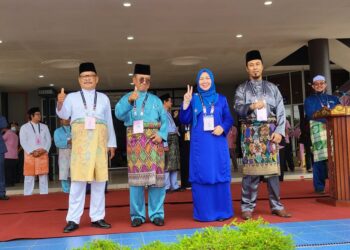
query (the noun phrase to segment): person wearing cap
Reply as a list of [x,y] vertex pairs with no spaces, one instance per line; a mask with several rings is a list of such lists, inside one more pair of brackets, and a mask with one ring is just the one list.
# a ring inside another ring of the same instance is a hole
[[72,147],[70,168],[71,182],[69,197],[69,206],[68,213],[66,218],[67,224],[64,229],[65,234],[71,232],[79,228],[80,219],[84,209],[86,186],[87,182],[91,182],[90,215],[92,227],[108,229],[112,226],[104,220],[105,216],[105,188],[108,177],[108,155],[112,159],[115,153],[116,143],[116,137],[113,124],[111,106],[109,98],[104,94],[96,91],[96,87],[98,83],[99,79],[97,72],[93,63],[88,62],[80,64],[79,69],[79,75],[78,79],[81,90],[65,95],[63,87],[58,95],[58,99],[56,112],[59,117],[66,120],[70,118],[71,122]]
[[193,94],[193,89],[188,85],[179,116],[181,123],[186,124],[191,124],[190,157],[190,164],[189,180],[192,186],[193,212],[193,216],[194,220],[205,222],[208,221],[222,221],[230,218],[234,215],[233,211],[231,191],[231,182],[230,155],[226,137],[233,124],[233,120],[226,97],[217,93],[212,71],[206,68],[202,68],[198,73],[196,79],[198,93]]
[[270,206],[272,214],[283,217],[291,217],[280,201],[280,192],[279,179],[280,169],[278,149],[278,145],[285,134],[285,110],[282,96],[276,85],[268,81],[262,80],[263,68],[263,61],[260,52],[255,49],[246,53],[246,69],[249,79],[237,87],[234,99],[234,108],[238,115],[241,122],[241,145],[243,157],[243,167],[242,190],[241,204],[242,218],[246,220],[252,218],[256,205],[260,176],[264,176],[267,181],[269,196]]
[[338,104],[340,104],[338,97],[326,94],[327,83],[326,82],[325,77],[321,75],[318,75],[313,78],[312,87],[315,93],[305,99],[304,106],[306,119],[310,124],[310,131],[312,146],[313,157],[314,161],[313,166],[313,181],[314,189],[316,193],[325,193],[325,180],[328,176],[327,169],[327,161],[328,159],[327,144],[326,121],[325,118],[321,119],[314,119],[313,116],[315,112],[325,107],[329,109],[333,108]]
[[[0,200],[8,200],[9,198],[6,194],[5,172],[5,167],[4,156],[7,151],[7,149],[6,145],[2,136],[0,136]],[[0,130],[1,130],[7,127],[7,121],[5,117],[1,115],[0,116]]]
[[69,175],[70,167],[71,149],[72,145],[71,138],[71,133],[70,120],[60,119],[61,127],[57,128],[54,132],[54,142],[56,146],[58,149],[58,157],[59,175],[59,179],[61,182],[62,191],[65,193],[69,193],[70,187],[70,173]]
[[49,152],[51,145],[51,137],[50,132],[46,124],[41,123],[41,113],[39,107],[33,107],[27,111],[29,121],[22,126],[19,133],[20,143],[24,151],[24,195],[32,195],[35,183],[35,176],[39,176],[39,188],[40,194],[48,194],[48,184],[49,162],[48,152]]
[[167,142],[164,143],[165,151],[165,188],[167,193],[171,192],[184,191],[178,186],[177,175],[178,171],[180,168],[180,161],[179,138],[179,133],[177,127],[171,114],[172,100],[169,94],[165,94],[159,97],[163,103],[163,106],[166,112],[167,112],[168,124],[167,130],[168,134]]
[[148,215],[151,222],[157,226],[164,226],[164,202],[165,196],[164,163],[164,151],[163,142],[167,141],[167,137],[168,133],[167,128],[167,114],[160,99],[148,91],[151,81],[151,74],[150,65],[139,64],[135,64],[134,73],[132,80],[135,87],[134,91],[128,93],[122,97],[115,107],[115,114],[117,118],[122,121],[127,128],[127,148],[128,170],[128,178],[130,197],[130,206],[131,226],[136,227],[141,226],[146,220],[145,198],[144,187],[148,187]]

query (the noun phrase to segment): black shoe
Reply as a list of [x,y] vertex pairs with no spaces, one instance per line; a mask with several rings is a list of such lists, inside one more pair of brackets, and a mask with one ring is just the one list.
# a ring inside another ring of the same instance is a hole
[[137,227],[141,226],[142,222],[143,221],[139,218],[136,218],[132,220],[131,225],[133,227]]
[[91,226],[94,227],[100,228],[107,229],[111,228],[111,224],[110,224],[106,222],[104,222],[106,221],[102,219],[94,222],[91,222]]
[[164,226],[164,219],[158,217],[156,218],[151,222],[155,225],[158,226]]
[[0,200],[9,200],[9,197],[5,195],[1,196],[0,195]]
[[65,227],[63,232],[65,233],[69,233],[79,228],[79,225],[72,221],[68,221],[67,225]]
[[168,189],[166,189],[166,193],[169,194],[167,193],[172,193],[172,190]]
[[187,189],[180,188],[180,187],[171,191],[176,192],[182,192],[186,190]]

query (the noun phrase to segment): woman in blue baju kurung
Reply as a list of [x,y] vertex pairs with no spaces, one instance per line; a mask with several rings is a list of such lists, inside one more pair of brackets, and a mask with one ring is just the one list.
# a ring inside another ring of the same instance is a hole
[[192,96],[192,87],[188,86],[188,90],[184,97],[184,101],[180,111],[180,121],[184,124],[191,124],[190,155],[190,172],[189,180],[192,184],[193,210],[193,216],[195,220],[202,221],[219,221],[227,219],[233,216],[233,209],[230,185],[231,181],[230,158],[226,136],[233,124],[233,119],[231,115],[227,101],[225,97],[216,93],[214,79],[212,72],[208,69],[201,69],[197,76],[197,93]]

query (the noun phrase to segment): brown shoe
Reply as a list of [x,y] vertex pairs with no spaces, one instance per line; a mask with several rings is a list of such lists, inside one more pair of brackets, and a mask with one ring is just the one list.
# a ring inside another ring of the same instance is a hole
[[272,214],[275,215],[285,218],[291,218],[289,217],[293,216],[284,209],[280,210],[272,210]]
[[244,220],[248,220],[252,218],[252,212],[250,211],[242,211],[241,216],[242,219]]

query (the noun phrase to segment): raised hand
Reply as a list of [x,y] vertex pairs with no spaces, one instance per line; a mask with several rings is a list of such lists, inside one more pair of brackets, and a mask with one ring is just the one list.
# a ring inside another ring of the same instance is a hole
[[184,102],[189,104],[190,103],[192,99],[193,87],[189,85],[187,85],[187,91],[184,96]]
[[64,102],[66,95],[64,92],[64,88],[61,88],[61,90],[57,97],[57,100],[59,104],[62,104]]
[[63,105],[63,103],[66,97],[66,94],[64,92],[64,88],[61,88],[61,90],[57,97],[57,107],[58,111],[60,111]]
[[129,103],[133,103],[134,101],[138,99],[139,96],[137,91],[137,87],[135,85],[135,88],[133,92],[131,94],[128,99]]

